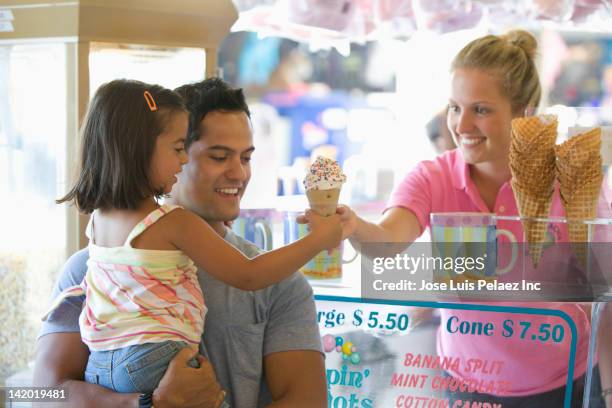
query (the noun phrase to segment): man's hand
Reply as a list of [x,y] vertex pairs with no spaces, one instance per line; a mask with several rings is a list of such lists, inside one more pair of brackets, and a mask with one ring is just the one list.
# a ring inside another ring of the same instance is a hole
[[177,407],[192,408],[216,408],[220,406],[225,394],[218,383],[212,366],[206,358],[200,355],[197,356],[200,366],[199,368],[190,367],[187,362],[194,357],[192,350],[184,347],[174,358],[153,394],[153,405],[157,408],[173,408]]

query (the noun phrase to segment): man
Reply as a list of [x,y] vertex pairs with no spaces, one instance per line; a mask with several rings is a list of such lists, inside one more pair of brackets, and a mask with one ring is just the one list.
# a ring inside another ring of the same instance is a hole
[[[220,403],[221,387],[227,394],[224,399],[234,408],[273,407],[324,407],[326,403],[325,369],[311,288],[299,273],[280,283],[261,291],[247,292],[227,286],[199,269],[198,276],[208,307],[203,345],[212,367],[206,358],[200,357],[201,368],[190,368],[186,362],[193,356],[185,349],[175,357],[152,397],[152,403],[156,408],[173,407],[217,407]],[[184,207],[199,215],[227,240],[248,256],[257,256],[259,249],[233,234],[224,224],[239,216],[240,201],[251,176],[249,161],[254,150],[249,111],[241,90],[232,89],[220,79],[209,79],[199,83],[180,87],[177,91],[183,95],[191,112],[186,147],[190,161],[183,168],[172,191],[170,202]],[[146,396],[135,394],[119,394],[91,383],[96,380],[85,371],[89,351],[80,338],[78,319],[83,299],[74,299],[59,307],[44,325],[38,341],[34,381],[37,386],[62,386],[67,388],[69,397],[61,406],[88,407],[128,407],[147,406]],[[68,260],[56,286],[54,296],[65,287],[80,283],[86,271],[87,250],[81,250]]]

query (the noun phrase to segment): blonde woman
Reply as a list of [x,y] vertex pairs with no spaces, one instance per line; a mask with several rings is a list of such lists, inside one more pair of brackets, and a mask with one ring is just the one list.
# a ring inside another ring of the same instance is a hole
[[[413,242],[429,225],[430,214],[434,212],[478,212],[517,216],[518,212],[510,182],[509,152],[512,119],[523,115],[527,108],[537,106],[542,94],[534,59],[538,42],[528,32],[517,30],[501,36],[488,35],[471,42],[458,53],[452,63],[451,92],[448,109],[447,123],[457,149],[445,153],[430,161],[421,162],[396,188],[380,221],[373,223],[363,220],[347,207],[343,210],[345,234],[357,246],[365,242]],[[503,338],[501,328],[494,336],[470,336],[439,329],[437,344],[438,353],[443,356],[458,357],[463,361],[472,358],[503,362],[503,377],[496,378],[484,373],[467,373],[461,369],[447,371],[447,375],[457,381],[502,379],[510,381],[503,387],[495,387],[482,393],[450,392],[451,406],[457,399],[501,404],[505,408],[518,407],[522,408],[563,407],[570,349],[570,335],[565,336],[561,342],[534,348],[518,336]],[[528,303],[519,306],[548,308],[565,311],[576,324],[578,330],[576,363],[574,375],[572,406],[581,406],[582,393],[588,348],[590,326],[588,313],[576,303]],[[537,328],[551,320],[559,324],[558,318],[532,315],[513,315],[446,309],[441,311],[443,325],[453,315],[461,320],[490,322],[500,329],[504,320],[512,317],[514,321],[527,320]],[[501,223],[500,227],[511,230],[517,238],[524,236],[519,223]],[[559,194],[555,193],[551,210],[552,216],[563,216]],[[556,241],[567,241],[566,233],[557,230]],[[604,362],[599,361],[604,375]],[[604,388],[612,385],[604,381]]]

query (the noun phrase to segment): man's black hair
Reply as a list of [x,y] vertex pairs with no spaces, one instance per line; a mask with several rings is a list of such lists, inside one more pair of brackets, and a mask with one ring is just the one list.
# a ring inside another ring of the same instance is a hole
[[242,89],[232,87],[226,82],[219,78],[210,78],[196,83],[184,85],[174,90],[182,96],[189,112],[189,128],[185,145],[187,149],[192,143],[200,138],[200,123],[208,113],[215,111],[237,112],[244,112],[250,120],[250,113]]

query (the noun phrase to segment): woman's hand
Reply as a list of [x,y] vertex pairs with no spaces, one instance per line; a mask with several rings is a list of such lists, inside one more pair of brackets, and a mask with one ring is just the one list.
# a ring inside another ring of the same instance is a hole
[[357,222],[358,218],[355,212],[349,207],[345,205],[339,205],[336,211],[340,216],[342,227],[342,239],[350,238],[350,237],[355,231],[357,227]]
[[[349,207],[345,205],[339,205],[336,210],[336,213],[339,215],[342,229],[342,240],[349,238],[355,231],[357,227],[357,220],[358,218],[355,212]],[[295,219],[298,224],[304,224],[308,223],[308,219],[306,214],[300,215]]]

